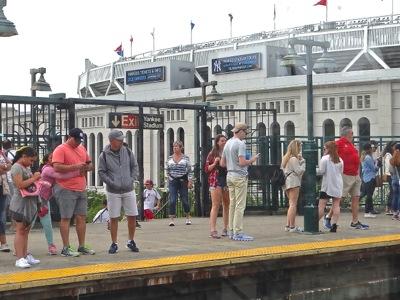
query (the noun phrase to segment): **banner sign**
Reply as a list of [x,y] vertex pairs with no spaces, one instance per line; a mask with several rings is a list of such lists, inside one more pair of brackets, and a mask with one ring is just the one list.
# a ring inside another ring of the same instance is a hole
[[247,71],[257,70],[261,69],[261,53],[253,53],[249,54],[235,56],[212,59],[212,74],[220,74]]
[[164,65],[159,67],[155,67],[143,69],[127,71],[126,74],[126,84],[136,84],[154,82],[165,81],[165,69]]
[[162,114],[158,115],[156,114],[143,114],[143,125],[140,124],[140,118],[139,114],[123,113],[109,113],[109,125],[108,127],[112,129],[116,128],[125,129],[164,129],[164,118]]

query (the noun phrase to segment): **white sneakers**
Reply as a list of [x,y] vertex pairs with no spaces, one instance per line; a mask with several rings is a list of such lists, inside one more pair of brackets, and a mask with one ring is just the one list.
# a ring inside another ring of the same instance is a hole
[[27,268],[31,267],[31,265],[39,264],[40,262],[40,260],[36,259],[31,255],[33,254],[29,254],[25,257],[27,258],[21,258],[16,261],[15,266],[21,268]]
[[365,213],[364,216],[364,218],[376,218],[376,215],[371,213]]

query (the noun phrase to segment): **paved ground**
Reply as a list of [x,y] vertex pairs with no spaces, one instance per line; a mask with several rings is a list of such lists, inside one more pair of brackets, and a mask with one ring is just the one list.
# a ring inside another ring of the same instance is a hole
[[[184,219],[177,219],[175,227],[168,227],[168,220],[154,220],[150,222],[142,222],[142,228],[137,230],[135,241],[140,249],[140,253],[134,253],[125,248],[127,233],[126,223],[120,222],[119,238],[120,252],[114,255],[108,254],[110,239],[109,232],[103,224],[88,224],[87,231],[87,244],[97,251],[96,255],[71,258],[47,255],[47,248],[44,235],[41,229],[33,229],[29,238],[29,248],[36,258],[40,259],[42,263],[30,269],[49,269],[110,262],[145,259],[189,254],[236,250],[288,244],[292,244],[339,239],[346,239],[391,234],[398,234],[400,230],[400,223],[383,214],[378,215],[376,219],[361,219],[371,226],[371,230],[355,230],[349,228],[350,220],[350,213],[342,213],[339,222],[340,226],[337,233],[324,232],[313,235],[302,233],[292,233],[284,232],[285,216],[245,216],[244,222],[245,232],[255,237],[255,242],[237,242],[225,238],[217,240],[209,238],[208,218],[193,218],[193,225],[187,226]],[[10,253],[0,253],[0,273],[6,273],[23,271],[14,267],[15,257]],[[57,246],[62,246],[58,228],[54,228],[55,242]],[[77,242],[75,228],[71,226],[71,243],[75,247]],[[14,237],[12,233],[8,233],[7,237],[9,245],[13,244]],[[303,226],[303,217],[299,216],[297,220],[299,226]],[[221,217],[217,223],[221,225]]]

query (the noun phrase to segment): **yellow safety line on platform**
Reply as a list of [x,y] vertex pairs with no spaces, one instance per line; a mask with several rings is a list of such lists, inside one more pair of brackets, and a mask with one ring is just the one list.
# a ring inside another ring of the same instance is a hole
[[187,269],[191,267],[204,267],[206,262],[211,262],[214,264],[208,266],[226,264],[238,262],[242,263],[260,260],[260,257],[265,260],[289,256],[320,253],[325,252],[332,252],[355,249],[366,246],[375,247],[387,244],[392,245],[400,243],[400,234],[392,235],[327,241],[323,241],[289,245],[285,245],[230,251],[168,257],[131,261],[79,266],[75,267],[58,269],[51,269],[4,274],[0,275],[0,291],[12,290],[37,286],[43,286],[52,284],[69,283],[105,278],[119,277],[123,271],[134,271],[150,269],[154,272],[163,272],[167,266],[170,272],[173,266],[179,266],[179,269]]

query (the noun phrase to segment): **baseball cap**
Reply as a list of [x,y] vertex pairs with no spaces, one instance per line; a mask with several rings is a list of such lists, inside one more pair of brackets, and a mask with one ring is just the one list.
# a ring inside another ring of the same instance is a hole
[[108,136],[110,140],[115,139],[121,141],[123,141],[125,137],[122,131],[118,130],[111,130]]
[[144,184],[147,185],[147,184],[152,185],[153,185],[153,181],[151,179],[147,179]]
[[75,138],[76,139],[82,141],[84,137],[84,135],[83,131],[79,128],[74,128],[70,130],[68,135],[71,137]]
[[245,123],[239,122],[237,123],[236,123],[234,128],[231,131],[234,133],[236,133],[240,131],[241,130],[247,130],[248,126]]

